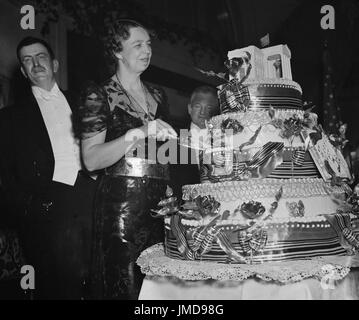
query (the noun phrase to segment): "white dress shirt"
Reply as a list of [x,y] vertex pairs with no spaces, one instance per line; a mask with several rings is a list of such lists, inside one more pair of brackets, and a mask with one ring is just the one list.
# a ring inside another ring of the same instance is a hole
[[32,87],[32,91],[37,101],[50,138],[55,161],[53,177],[53,181],[59,182],[73,186],[75,184],[78,172],[81,168],[79,141],[74,136],[72,122],[71,118],[72,112],[66,99],[55,82],[55,84],[51,91],[47,91],[41,88],[34,86]]

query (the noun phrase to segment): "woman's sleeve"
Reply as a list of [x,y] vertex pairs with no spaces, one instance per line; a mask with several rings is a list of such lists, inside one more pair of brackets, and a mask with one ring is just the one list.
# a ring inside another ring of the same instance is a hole
[[110,112],[106,93],[104,89],[95,84],[91,83],[82,92],[80,96],[79,101],[77,112],[77,115],[75,115],[75,130],[80,139],[85,139],[90,138],[102,132],[107,129]]

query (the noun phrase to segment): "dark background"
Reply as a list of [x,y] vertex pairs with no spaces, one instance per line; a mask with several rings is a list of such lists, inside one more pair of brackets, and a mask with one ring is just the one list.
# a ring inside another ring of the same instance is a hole
[[[259,39],[269,32],[270,37],[270,45],[287,44],[292,52],[291,60],[293,79],[301,85],[303,90],[303,99],[314,103],[317,107],[314,111],[322,117],[323,83],[323,62],[322,58],[324,42],[327,42],[333,65],[334,90],[336,102],[341,108],[341,114],[343,121],[349,124],[348,135],[353,146],[359,145],[359,127],[356,122],[359,117],[358,105],[359,97],[358,13],[359,1],[345,1],[261,0],[185,1],[141,1],[151,13],[178,25],[195,27],[212,39],[218,57],[224,61],[226,57],[227,51],[249,45],[256,45],[260,47]],[[95,43],[93,39],[70,33],[69,38],[69,81],[70,87],[76,88],[86,79],[92,78],[97,80],[101,80],[107,77],[108,73],[102,52],[101,42]],[[144,79],[165,86],[184,91],[187,95],[200,83],[193,79],[152,66],[143,75]],[[330,4],[335,8],[335,30],[321,30],[320,21],[323,16],[320,12],[321,6]],[[215,71],[224,71],[224,67]]]

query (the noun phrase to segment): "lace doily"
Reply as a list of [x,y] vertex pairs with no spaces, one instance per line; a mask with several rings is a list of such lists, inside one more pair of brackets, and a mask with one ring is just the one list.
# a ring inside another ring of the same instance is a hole
[[165,256],[164,251],[163,244],[159,243],[143,251],[137,261],[137,263],[141,268],[142,273],[151,276],[174,277],[183,280],[201,280],[242,281],[251,277],[256,277],[266,281],[275,281],[284,284],[297,282],[305,279],[314,277],[320,280],[324,277],[330,277],[334,280],[339,280],[344,278],[350,271],[350,267],[359,267],[359,256],[327,256],[312,258],[305,260],[266,263],[255,265],[231,264],[224,264],[209,262],[177,260]]

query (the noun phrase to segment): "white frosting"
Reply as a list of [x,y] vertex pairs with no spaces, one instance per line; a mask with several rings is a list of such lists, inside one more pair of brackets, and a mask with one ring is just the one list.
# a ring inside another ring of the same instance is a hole
[[[248,224],[248,219],[244,217],[239,210],[242,204],[252,201],[259,202],[265,207],[265,212],[259,220],[265,218],[270,212],[271,206],[275,200],[275,196],[282,187],[282,195],[270,221],[274,223],[323,221],[324,217],[322,215],[336,213],[338,205],[332,200],[333,195],[344,198],[344,191],[342,187],[332,187],[321,179],[316,178],[314,179],[271,179],[243,181],[232,181],[220,183],[185,186],[183,196],[184,200],[189,200],[199,196],[211,196],[221,204],[219,212],[221,214],[227,210],[231,213],[227,220],[220,222],[222,224]],[[294,203],[298,204],[300,200],[304,206],[304,216],[299,216],[293,213],[289,208],[289,204]],[[206,225],[214,218],[209,216],[199,221],[188,220],[189,225]]]
[[[328,197],[321,196],[323,197],[301,198],[281,199],[278,204],[278,207],[274,213],[272,219],[267,221],[271,223],[284,223],[293,222],[303,223],[316,221],[317,222],[326,221],[324,214],[332,214],[336,212],[337,205]],[[235,214],[234,212],[246,199],[238,199],[237,201],[221,202],[220,215],[226,210],[229,210],[231,214],[228,219],[218,222],[217,225],[237,225],[241,224],[243,225],[248,223],[250,219],[244,218],[238,210]],[[303,217],[295,217],[290,215],[287,205],[287,202],[297,202],[300,200],[304,203],[305,212]],[[208,216],[199,221],[185,219],[181,222],[185,225],[194,226],[207,225],[214,217]],[[254,200],[262,203],[266,210],[262,217],[263,218],[268,215],[271,203],[275,200],[266,198],[262,198]]]
[[275,195],[280,189],[282,186],[283,190],[282,199],[301,198],[320,196],[327,196],[330,194],[344,194],[344,188],[337,186],[332,186],[319,178],[306,178],[304,179],[254,179],[247,181],[229,181],[217,183],[210,183],[190,185],[183,186],[183,199],[186,200],[197,197],[198,195],[202,196],[211,195],[219,202],[235,201],[239,199],[254,200],[261,198],[267,198],[274,199]]
[[[268,111],[260,110],[262,111],[248,111],[244,113],[232,113],[220,115],[212,118],[208,124],[211,129],[213,140],[213,148],[211,151],[220,150],[221,143],[225,142],[225,148],[229,150],[236,150],[244,143],[249,141],[254,136],[256,131],[261,127],[261,129],[254,143],[243,148],[243,150],[256,148],[260,148],[268,142],[277,142],[284,143],[284,147],[305,148],[305,142],[300,135],[289,138],[280,137],[281,129],[277,128],[271,123],[273,119],[270,116]],[[232,136],[230,130],[226,132],[227,139],[224,139],[223,133],[221,128],[222,124],[226,119],[232,119],[238,121],[243,127],[243,131]],[[283,121],[296,116],[300,119],[303,119],[304,111],[288,110],[276,110],[274,118]],[[207,150],[208,153],[211,150]]]
[[[324,216],[318,216],[314,217],[298,217],[294,218],[284,217],[274,217],[261,224],[266,228],[310,228],[308,227],[317,228],[330,228],[331,226],[327,221]],[[219,221],[215,225],[222,227],[226,230],[232,229],[238,225],[242,225],[246,223],[245,219],[239,217],[230,219]],[[198,220],[182,219],[181,222],[184,225],[190,227],[198,227],[207,225],[214,217],[207,217],[206,219]],[[165,218],[165,227],[170,230],[170,218]]]
[[[247,79],[244,83],[244,85],[249,87],[249,91],[253,87],[261,86],[274,87],[289,87],[294,89],[298,91],[302,94],[302,90],[300,85],[296,82],[292,80],[280,78],[266,78],[262,79]],[[222,85],[218,87],[221,88],[225,85]]]
[[[320,216],[308,218],[304,217],[290,218],[286,217],[278,218],[274,218],[264,223],[264,227],[267,228],[310,228],[308,227],[317,228],[329,228],[330,226],[325,217]],[[217,222],[217,226],[226,227],[230,230],[232,226],[243,225],[245,221],[239,218],[237,219],[233,218]],[[210,219],[196,220],[182,219],[182,224],[186,226],[193,227],[198,227],[207,225]],[[169,224],[169,221],[166,222]]]
[[[304,148],[304,142],[301,136],[293,136],[293,141],[292,139],[282,138],[279,134],[281,130],[277,128],[270,124],[263,126],[254,143],[251,145],[244,147],[243,150],[250,148],[260,148],[268,142],[277,142],[284,143],[284,147]],[[239,148],[242,144],[250,140],[255,133],[259,126],[253,125],[249,127],[245,127],[243,131],[233,136],[233,149],[235,150]]]
[[[278,206],[273,216],[280,218],[286,218],[290,217],[289,210],[287,206],[287,203],[302,201],[304,205],[305,211],[305,217],[310,217],[312,218],[322,214],[327,214],[336,213],[337,205],[331,200],[329,196],[315,196],[306,198],[302,197],[294,198],[286,198],[284,197],[279,201]],[[266,208],[265,214],[269,212],[271,205],[275,200],[273,194],[273,198],[251,198],[250,196],[246,196],[235,201],[221,201],[221,207],[220,211],[222,212],[226,210],[230,210],[232,218],[236,218],[241,213],[234,214],[234,210],[241,206],[244,202],[248,202],[252,200],[259,202]]]
[[[229,118],[234,119],[240,122],[243,126],[258,125],[256,126],[262,125],[269,124],[272,120],[267,110],[249,110],[244,112],[227,113],[212,117],[208,123],[208,124],[213,126],[214,129],[220,128],[222,121]],[[283,120],[288,119],[296,115],[298,118],[303,119],[304,111],[300,110],[285,110],[281,109],[279,110],[275,110],[274,117]]]
[[244,84],[250,87],[253,86],[259,86],[257,85],[272,87],[291,87],[297,90],[302,94],[302,89],[300,85],[296,82],[292,80],[280,78],[266,78],[262,79],[247,79]]

